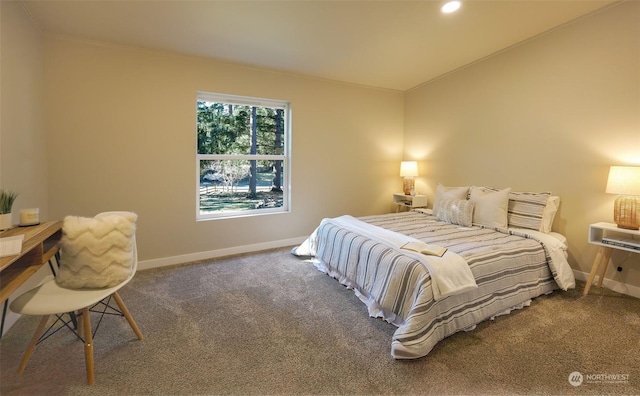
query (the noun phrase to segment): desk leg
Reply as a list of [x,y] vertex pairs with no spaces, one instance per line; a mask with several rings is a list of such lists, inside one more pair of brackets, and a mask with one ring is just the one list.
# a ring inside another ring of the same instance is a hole
[[3,305],[3,309],[2,316],[0,324],[0,338],[2,338],[4,330],[4,325],[6,317],[8,305],[8,301],[10,300],[6,299]]

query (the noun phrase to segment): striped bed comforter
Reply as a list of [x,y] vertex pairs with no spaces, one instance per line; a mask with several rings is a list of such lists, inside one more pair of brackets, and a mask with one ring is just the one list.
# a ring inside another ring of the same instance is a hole
[[558,289],[556,268],[564,263],[550,265],[551,255],[544,243],[523,234],[477,227],[468,228],[441,222],[429,214],[413,211],[409,212],[362,217],[359,220],[447,248],[466,260],[476,281],[477,288],[466,292],[434,299],[430,275],[426,267],[419,261],[386,244],[375,241],[331,222],[323,222],[305,244],[310,245],[314,263],[318,269],[328,274],[355,291],[356,295],[367,305],[371,316],[383,318],[399,327],[392,338],[391,355],[397,359],[411,359],[427,355],[440,340],[459,331],[473,329],[477,323],[528,304],[532,298]]

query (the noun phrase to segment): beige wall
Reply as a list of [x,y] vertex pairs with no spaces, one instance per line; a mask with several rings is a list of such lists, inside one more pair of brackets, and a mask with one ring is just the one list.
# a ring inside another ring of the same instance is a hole
[[[405,97],[405,157],[421,160],[424,176],[417,185],[432,196],[437,182],[447,185],[487,185],[501,188],[508,187],[518,191],[550,191],[562,197],[561,208],[555,222],[555,229],[567,235],[570,246],[570,263],[574,269],[588,273],[597,248],[586,243],[589,223],[613,220],[613,196],[604,193],[609,165],[640,164],[640,2],[627,2],[576,22],[408,92]],[[640,287],[640,254],[616,253],[613,261],[624,268],[620,274],[610,267],[605,277]]]
[[[401,188],[396,168],[403,157],[422,160],[417,189],[432,196],[435,183],[489,185],[524,190],[550,190],[564,199],[554,227],[569,236],[572,267],[586,273],[597,250],[586,243],[588,223],[612,220],[613,196],[603,193],[609,164],[640,163],[640,3],[626,2],[403,94],[253,69],[211,60],[55,37],[44,40],[16,2],[0,2],[2,22],[1,75],[0,186],[21,192],[15,208],[39,206],[46,221],[69,214],[90,215],[103,210],[126,209],[140,213],[139,238],[141,260],[181,257],[240,246],[261,246],[307,235],[322,217],[348,213],[356,215],[388,212],[391,193]],[[289,100],[293,103],[293,213],[229,220],[195,222],[195,92],[199,90]],[[639,255],[616,254],[613,261],[624,268],[623,273],[608,272],[607,277],[638,287],[640,283]]]
[[1,1],[0,6],[1,21],[0,66],[0,187],[19,193],[13,208],[13,223],[19,223],[19,209],[38,207],[44,219],[48,216],[47,174],[46,159],[46,139],[44,123],[43,96],[44,83],[43,64],[43,45],[41,33],[32,23],[17,2]]
[[[69,214],[90,215],[107,210],[131,210],[139,213],[138,236],[140,260],[149,260],[188,255],[242,246],[284,241],[308,235],[323,217],[345,214],[362,215],[389,211],[392,191],[400,182],[397,172],[402,153],[403,94],[254,69],[207,59],[48,36],[45,51],[46,88],[45,103],[50,150],[49,169],[51,215],[57,219]],[[200,222],[195,221],[196,162],[195,109],[197,90],[286,100],[292,102],[292,213]]]
[[[8,1],[0,1],[0,163],[0,187],[20,193],[13,206],[13,224],[19,223],[19,209],[39,207],[41,219],[46,220],[48,216],[48,209],[46,129],[44,123],[44,103],[43,38],[41,33],[26,15],[18,2]],[[31,278],[14,293],[17,295],[35,286],[45,275],[49,268],[44,267],[41,271]],[[4,323],[5,333],[20,316],[8,310]]]

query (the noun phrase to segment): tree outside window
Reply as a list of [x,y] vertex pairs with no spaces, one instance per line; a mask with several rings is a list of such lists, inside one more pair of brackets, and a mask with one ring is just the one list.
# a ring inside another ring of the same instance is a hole
[[200,92],[197,99],[197,171],[198,177],[197,218],[202,219],[284,212],[289,210],[289,110],[289,103],[280,101],[206,93]]

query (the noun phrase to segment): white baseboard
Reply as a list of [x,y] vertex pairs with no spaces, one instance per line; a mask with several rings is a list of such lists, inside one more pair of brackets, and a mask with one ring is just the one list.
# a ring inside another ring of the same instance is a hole
[[[621,282],[605,278],[603,281],[603,287],[619,293],[632,296],[640,299],[640,287],[626,284]],[[582,281],[586,282],[588,280],[589,274],[584,272],[574,270],[574,275],[576,279]],[[593,290],[594,285],[596,282],[597,278],[595,278],[591,290]]]
[[297,245],[301,244],[307,237],[299,237],[288,239],[268,242],[256,244],[239,246],[235,247],[188,254],[163,258],[140,261],[138,264],[138,270],[142,270],[192,262],[239,254],[249,253],[254,252],[271,249]]

